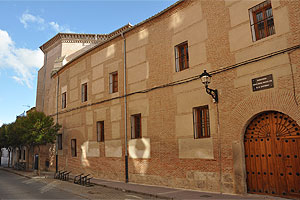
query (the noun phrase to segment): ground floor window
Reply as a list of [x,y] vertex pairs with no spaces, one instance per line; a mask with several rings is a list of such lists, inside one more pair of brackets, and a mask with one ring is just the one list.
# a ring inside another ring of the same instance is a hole
[[136,115],[131,115],[131,138],[133,139],[142,138],[141,129],[141,114],[134,114]]
[[76,143],[76,139],[71,139],[71,151],[72,157],[77,157],[77,152]]
[[206,106],[202,106],[193,108],[194,129],[194,138],[197,139],[202,138],[206,138],[210,137],[210,129],[209,116],[209,112],[208,105],[204,105]]

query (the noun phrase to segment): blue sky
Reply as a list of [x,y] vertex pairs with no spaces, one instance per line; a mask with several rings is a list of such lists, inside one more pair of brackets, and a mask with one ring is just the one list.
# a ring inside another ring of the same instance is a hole
[[46,1],[42,0],[38,1],[6,1],[0,0],[0,89],[1,93],[0,98],[0,127],[2,123],[9,123],[15,120],[16,116],[22,113],[30,107],[35,106],[36,92],[37,73],[39,69],[43,64],[43,54],[39,49],[39,47],[59,32],[92,33],[109,33],[128,23],[136,24],[148,18],[176,2],[178,0],[121,0],[117,1],[113,0],[92,0],[86,1],[80,0]]

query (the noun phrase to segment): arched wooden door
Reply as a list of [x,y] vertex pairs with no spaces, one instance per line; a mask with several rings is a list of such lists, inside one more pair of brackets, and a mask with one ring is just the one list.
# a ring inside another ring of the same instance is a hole
[[300,197],[300,127],[292,118],[282,113],[275,111],[268,111],[257,116],[248,126],[245,133],[244,143],[245,149],[245,156],[247,179],[247,189],[249,193],[282,196],[293,196]]

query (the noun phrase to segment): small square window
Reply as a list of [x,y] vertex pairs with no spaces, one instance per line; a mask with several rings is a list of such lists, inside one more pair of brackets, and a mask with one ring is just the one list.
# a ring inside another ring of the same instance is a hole
[[118,92],[118,72],[116,71],[117,72],[110,73],[109,78],[109,87],[110,93],[113,93]]
[[63,93],[62,94],[62,109],[66,108],[66,92],[65,92]]
[[141,114],[136,114],[131,116],[131,138],[133,139],[142,138],[141,125]]
[[82,94],[81,93],[82,98],[82,102],[86,102],[88,99],[88,97],[87,94],[88,96],[87,91],[87,83],[83,83],[85,84],[82,84],[81,90]]
[[76,139],[71,139],[71,153],[72,157],[77,157],[77,152]]
[[58,134],[57,140],[58,139],[57,141],[58,149],[58,150],[62,150],[62,134]]
[[194,138],[197,139],[202,138],[206,138],[210,137],[210,129],[209,116],[209,112],[207,104],[206,106],[204,106],[193,108],[193,112],[194,128]]
[[262,39],[271,35],[275,34],[275,29],[273,16],[271,3],[270,0],[268,0],[261,3],[259,4],[250,9],[249,8],[250,21],[252,36],[253,41],[256,41]]
[[189,68],[189,61],[188,46],[188,42],[185,42],[180,44],[176,46],[175,47],[175,62],[176,72],[182,71],[183,70]]
[[104,142],[104,121],[98,121],[97,124],[97,141],[100,142]]

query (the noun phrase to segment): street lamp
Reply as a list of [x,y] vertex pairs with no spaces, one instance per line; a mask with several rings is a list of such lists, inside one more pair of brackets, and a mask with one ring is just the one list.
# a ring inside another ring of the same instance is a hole
[[213,99],[214,102],[217,103],[218,103],[218,93],[217,89],[212,89],[208,88],[209,83],[211,82],[211,78],[212,76],[204,70],[204,71],[200,76],[200,78],[202,82],[205,86],[207,94],[211,95]]

